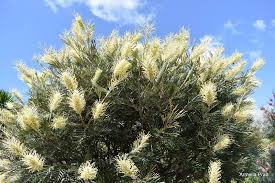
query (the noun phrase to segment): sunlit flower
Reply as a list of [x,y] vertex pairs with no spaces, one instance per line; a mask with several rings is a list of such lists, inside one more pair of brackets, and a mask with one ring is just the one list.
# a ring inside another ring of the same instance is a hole
[[211,161],[208,169],[209,183],[220,183],[221,175],[221,163],[218,159],[218,161],[212,162]]
[[134,43],[135,43],[139,42],[142,37],[142,34],[139,32],[135,33],[132,37],[133,44]]
[[10,111],[6,109],[0,109],[0,121],[5,124],[8,125],[13,123],[16,122],[16,116]]
[[230,137],[226,134],[221,136],[218,138],[218,141],[215,145],[213,149],[215,152],[218,151],[225,149],[231,145],[232,141]]
[[78,40],[83,42],[84,41],[84,37],[83,33],[82,33],[85,27],[85,26],[82,20],[81,16],[77,15],[76,14],[75,19],[72,25],[72,31],[74,34],[78,39]]
[[62,100],[62,94],[57,91],[55,91],[50,98],[49,103],[49,108],[51,112],[52,112],[58,108]]
[[75,77],[74,76],[71,72],[67,71],[66,71],[62,73],[62,82],[67,89],[71,91],[73,91],[77,89],[78,85],[78,84]]
[[96,168],[94,163],[91,164],[90,161],[86,161],[85,163],[81,164],[81,165],[78,170],[79,178],[85,180],[83,181],[93,180],[95,179],[98,171],[98,169]]
[[140,152],[140,151],[148,145],[148,141],[150,137],[150,135],[149,134],[145,134],[143,131],[139,136],[138,139],[135,140],[133,144],[132,150],[131,152],[132,154]]
[[103,71],[99,68],[98,67],[94,75],[94,76],[91,81],[92,81],[92,84],[95,85],[96,85],[99,78],[102,72]]
[[58,116],[54,118],[52,123],[51,126],[53,129],[64,129],[66,125],[67,120],[68,119],[62,116]]
[[216,85],[214,83],[210,82],[209,82],[205,84],[201,87],[200,94],[202,98],[204,103],[205,103],[209,106],[213,104],[216,100],[216,96],[217,94],[216,89]]
[[123,45],[121,49],[121,56],[123,59],[127,59],[132,54],[133,50],[134,46],[133,48],[133,43],[129,41],[126,41]]
[[261,68],[264,64],[264,60],[262,58],[258,58],[252,66],[250,70],[250,72],[254,73],[255,72]]
[[108,104],[103,102],[97,101],[92,108],[92,112],[94,120],[96,120],[103,116],[107,108],[107,106]]
[[14,103],[12,102],[7,102],[5,106],[8,108],[6,109],[10,109],[10,110],[14,108]]
[[162,60],[167,61],[173,61],[178,57],[182,55],[182,54],[186,49],[188,45],[189,36],[189,32],[185,29],[182,29],[178,34],[172,35],[167,37],[165,41],[164,45],[162,49]]
[[1,169],[5,169],[8,170],[10,168],[11,162],[10,160],[6,159],[0,159],[0,167]]
[[155,60],[144,60],[142,63],[143,72],[145,76],[148,80],[152,82],[156,77],[157,76],[158,68],[157,64]]
[[22,160],[29,170],[31,172],[41,171],[43,169],[44,163],[44,158],[42,157],[34,151],[30,151],[32,152],[28,152],[24,154]]
[[25,153],[27,149],[24,144],[19,141],[19,140],[14,137],[10,137],[10,138],[5,139],[3,142],[4,147],[11,153],[17,156],[21,156]]
[[147,53],[151,55],[149,56],[153,58],[152,59],[156,60],[159,56],[160,54],[160,40],[158,39],[154,39],[148,43],[149,45],[149,53]]
[[234,105],[231,103],[226,104],[222,109],[222,112],[221,113],[224,117],[229,118],[232,114],[233,116],[234,110]]
[[251,114],[251,109],[242,109],[238,110],[236,113],[235,111],[234,117],[236,121],[237,122],[239,123],[246,122]]
[[72,109],[78,114],[80,115],[83,111],[85,107],[86,103],[84,96],[84,93],[78,90],[74,90],[74,91],[69,98],[69,104]]
[[109,55],[114,55],[114,54],[116,51],[118,47],[120,42],[120,37],[119,39],[117,31],[112,31],[111,35],[106,39],[102,39],[100,42],[101,46],[101,50],[104,54]]
[[15,89],[13,89],[12,88],[11,93],[17,100],[22,101],[22,97],[20,93]]
[[6,173],[1,173],[0,176],[0,183],[7,183],[7,177],[8,177]]
[[197,61],[208,49],[209,44],[211,41],[212,40],[208,37],[206,37],[200,44],[195,46],[192,51],[190,55],[190,60],[193,61]]
[[29,106],[25,106],[19,114],[18,117],[18,121],[21,127],[25,130],[32,129],[37,131],[40,126],[40,125],[38,113],[36,108]]
[[261,82],[254,77],[256,76],[248,75],[250,76],[246,79],[245,84],[248,86],[246,87],[252,88],[257,87],[261,85]]
[[123,59],[123,60],[118,61],[115,66],[114,69],[114,76],[116,79],[120,79],[126,76],[127,72],[130,68],[131,66],[131,62],[130,64],[127,60]]
[[16,66],[17,69],[20,74],[20,79],[23,81],[30,87],[33,85],[33,82],[37,75],[36,76],[36,71],[33,69],[28,68],[25,64],[21,63],[17,63]]
[[239,60],[240,62],[241,57],[242,59],[242,54],[238,52],[236,52],[231,55],[231,56],[224,60],[225,62],[225,66],[230,66],[228,65],[236,64]]
[[246,64],[246,63],[245,61],[241,61],[240,63],[232,68],[227,72],[226,71],[225,76],[227,79],[231,79],[233,78],[240,73],[241,73],[244,68]]
[[41,58],[42,61],[51,65],[55,64],[57,60],[57,56],[56,52],[52,49],[47,49],[45,53]]
[[244,84],[245,85],[242,85],[238,87],[233,90],[232,94],[234,94],[238,96],[240,96],[246,94],[249,90],[253,89],[251,88]]
[[116,167],[119,172],[123,174],[125,175],[123,176],[131,177],[132,179],[136,179],[139,171],[135,164],[134,163],[128,156],[127,154],[122,154],[124,155],[119,156],[115,159],[116,161]]

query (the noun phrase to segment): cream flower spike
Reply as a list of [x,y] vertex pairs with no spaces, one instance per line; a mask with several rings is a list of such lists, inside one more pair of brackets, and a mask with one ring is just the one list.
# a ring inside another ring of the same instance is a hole
[[66,118],[62,116],[58,116],[54,118],[52,123],[51,126],[53,129],[64,129],[66,125],[67,121],[67,118]]
[[85,107],[86,103],[84,96],[84,93],[83,92],[78,90],[74,90],[70,97],[69,98],[69,104],[72,109],[78,114],[79,114],[80,116],[83,111]]
[[10,111],[6,109],[0,109],[0,121],[5,124],[8,125],[12,124],[16,122],[16,116]]
[[12,89],[11,92],[12,96],[14,97],[21,102],[22,102],[22,97],[20,93],[15,89]]
[[133,46],[132,43],[128,42],[126,42],[122,48],[121,51],[121,57],[125,59],[129,59],[128,58],[131,54],[133,50]]
[[240,63],[232,68],[228,71],[225,73],[225,78],[229,80],[230,79],[232,79],[236,76],[242,72],[246,64],[246,62],[244,61],[240,61]]
[[40,126],[40,123],[38,114],[37,109],[32,106],[25,106],[19,114],[18,117],[18,121],[21,127],[25,130],[33,129],[34,130],[38,130]]
[[5,108],[12,110],[14,107],[14,103],[12,102],[7,102],[5,106],[7,107]]
[[145,79],[146,77],[149,81],[153,82],[154,81],[156,77],[158,72],[158,68],[156,60],[152,59],[147,59],[149,60],[144,60],[142,63],[143,72],[145,76]]
[[223,150],[230,146],[232,143],[232,141],[230,137],[226,134],[224,135],[223,135],[218,138],[218,142],[217,143],[214,147],[213,149],[214,151],[215,152]]
[[77,83],[75,76],[69,71],[66,71],[62,73],[61,78],[63,84],[69,91],[73,91],[77,89],[78,85],[78,81]]
[[101,74],[102,74],[102,70],[99,68],[97,68],[93,78],[92,77],[92,81],[91,79],[93,85],[96,86],[99,78],[100,78]]
[[62,101],[62,94],[60,92],[56,91],[55,91],[50,98],[49,103],[49,108],[51,112],[52,112],[57,109]]
[[9,183],[7,181],[7,177],[8,177],[6,173],[1,173],[0,176],[0,183]]
[[258,58],[252,66],[250,70],[251,73],[254,73],[261,68],[262,68],[262,67],[264,64],[265,63],[263,59],[262,58]]
[[20,79],[26,83],[29,87],[32,87],[34,79],[36,78],[36,71],[33,69],[28,68],[25,64],[21,63],[17,63],[16,66],[17,69],[20,74]]
[[84,180],[85,181],[94,180],[96,177],[98,170],[95,166],[95,165],[93,162],[91,165],[90,161],[86,161],[85,163],[81,164],[81,165],[78,170],[79,178],[80,179]]
[[195,46],[192,51],[190,55],[190,59],[191,61],[195,61],[199,59],[208,49],[209,44],[211,41],[211,37],[205,37],[200,44]]
[[221,163],[218,159],[218,161],[210,162],[209,168],[208,169],[209,183],[220,183],[221,175]]
[[225,59],[225,67],[229,66],[233,64],[237,64],[236,63],[241,60],[242,56],[242,54],[238,52],[236,52],[232,54],[229,58]]
[[225,116],[223,117],[228,118],[234,114],[234,105],[231,103],[226,104],[222,109],[222,113],[221,111],[222,116]]
[[123,176],[131,177],[132,179],[136,179],[138,175],[139,170],[138,169],[135,164],[127,154],[122,154],[124,155],[119,156],[115,159],[116,161],[116,167],[119,172],[123,174],[125,175]]
[[120,79],[124,78],[127,74],[127,73],[131,66],[131,63],[124,59],[123,59],[119,61],[118,61],[115,66],[114,68],[113,75],[114,73],[114,78],[116,79]]
[[146,134],[143,132],[139,135],[138,139],[135,140],[133,144],[132,150],[131,150],[130,154],[138,153],[144,148],[148,145],[148,141],[150,137],[150,134]]
[[204,103],[205,103],[209,106],[210,106],[215,102],[217,97],[216,86],[214,83],[210,82],[206,83],[202,86],[202,87],[200,91],[200,94]]
[[108,104],[103,102],[98,101],[97,100],[92,108],[92,111],[93,119],[96,120],[102,117],[104,114],[107,108]]
[[26,153],[27,149],[24,144],[19,141],[19,140],[14,137],[9,137],[3,141],[3,146],[11,153],[17,156],[23,156],[24,153]]
[[28,152],[24,154],[22,159],[23,163],[27,166],[27,168],[30,172],[34,172],[43,170],[44,164],[44,158],[42,157],[34,151],[30,151],[32,152]]
[[252,112],[250,109],[241,109],[235,113],[234,116],[235,119],[237,123],[242,123],[247,121]]

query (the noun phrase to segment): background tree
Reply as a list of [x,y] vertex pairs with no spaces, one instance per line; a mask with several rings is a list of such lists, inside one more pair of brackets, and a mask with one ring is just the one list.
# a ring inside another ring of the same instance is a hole
[[9,102],[11,99],[11,95],[7,92],[3,90],[0,90],[0,108],[4,108],[7,102]]
[[238,52],[228,57],[224,56],[222,47],[215,48],[211,47],[211,38],[206,38],[199,44],[189,47],[189,33],[184,29],[163,39],[154,38],[150,25],[134,33],[127,32],[121,37],[115,30],[109,37],[93,40],[94,25],[84,23],[77,15],[71,29],[62,36],[64,47],[59,50],[49,49],[36,60],[41,64],[41,72],[31,69],[21,63],[17,65],[21,78],[29,87],[29,102],[23,103],[18,93],[14,93],[14,106],[12,110],[1,113],[1,120],[6,127],[2,129],[6,136],[1,145],[1,171],[1,180],[15,182],[95,182],[99,183],[126,182],[206,182],[214,183],[227,182],[234,178],[238,182],[244,179],[239,173],[256,171],[255,161],[261,150],[261,140],[251,125],[250,115],[254,104],[248,99],[258,83],[254,74],[263,64],[263,60],[259,58],[249,70],[244,70],[246,63]]
[[269,100],[268,105],[267,107],[263,107],[260,109],[264,112],[266,121],[268,123],[270,123],[266,125],[268,126],[265,131],[267,138],[269,138],[270,142],[269,146],[268,146],[270,154],[270,161],[271,159],[269,170],[270,175],[272,175],[272,180],[275,181],[275,94],[273,91],[273,94],[271,98]]

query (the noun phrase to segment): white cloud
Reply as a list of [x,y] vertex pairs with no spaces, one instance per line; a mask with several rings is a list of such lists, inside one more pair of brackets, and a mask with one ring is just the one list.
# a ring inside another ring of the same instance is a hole
[[256,20],[253,24],[254,27],[259,30],[264,31],[265,31],[266,27],[265,21],[260,19]]
[[231,33],[236,35],[237,34],[241,34],[241,32],[237,30],[238,24],[236,23],[234,23],[230,20],[228,20],[228,21],[224,23],[224,28],[225,28],[231,31]]
[[76,3],[83,4],[87,6],[91,11],[94,15],[105,20],[113,22],[119,22],[125,24],[138,24],[143,23],[149,21],[155,16],[151,13],[145,13],[141,10],[146,6],[148,0],[45,0],[46,4],[55,12],[57,12],[59,8],[63,8],[71,6]]
[[248,52],[248,55],[251,60],[254,60],[262,56],[262,51],[260,50],[256,50]]
[[271,26],[274,27],[275,27],[275,19],[272,19],[271,22]]
[[82,3],[85,1],[81,0],[44,0],[47,6],[48,6],[55,12],[57,12],[59,7],[64,8],[68,7],[75,3]]

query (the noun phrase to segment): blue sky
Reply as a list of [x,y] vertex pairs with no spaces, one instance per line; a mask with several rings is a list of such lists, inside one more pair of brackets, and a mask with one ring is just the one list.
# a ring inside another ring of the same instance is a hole
[[258,72],[257,77],[263,83],[255,92],[253,96],[258,106],[265,105],[275,86],[274,80],[275,76],[275,1],[273,0],[166,0],[27,0],[0,0],[0,88],[7,90],[16,88],[23,93],[27,92],[25,85],[18,79],[18,75],[14,67],[16,61],[20,59],[24,61],[27,65],[36,67],[32,59],[34,55],[40,54],[45,47],[53,46],[57,48],[62,44],[59,37],[65,29],[69,29],[72,20],[75,13],[79,14],[86,20],[93,22],[96,26],[96,36],[100,36],[109,34],[113,28],[123,31],[135,28],[139,23],[148,20],[152,21],[155,25],[156,29],[156,34],[161,37],[172,32],[176,32],[183,26],[190,30],[192,42],[199,41],[203,36],[208,35],[212,36],[216,42],[224,44],[226,54],[230,54],[236,50],[242,52],[244,56],[250,64],[259,56],[263,57],[266,63],[262,70]]

